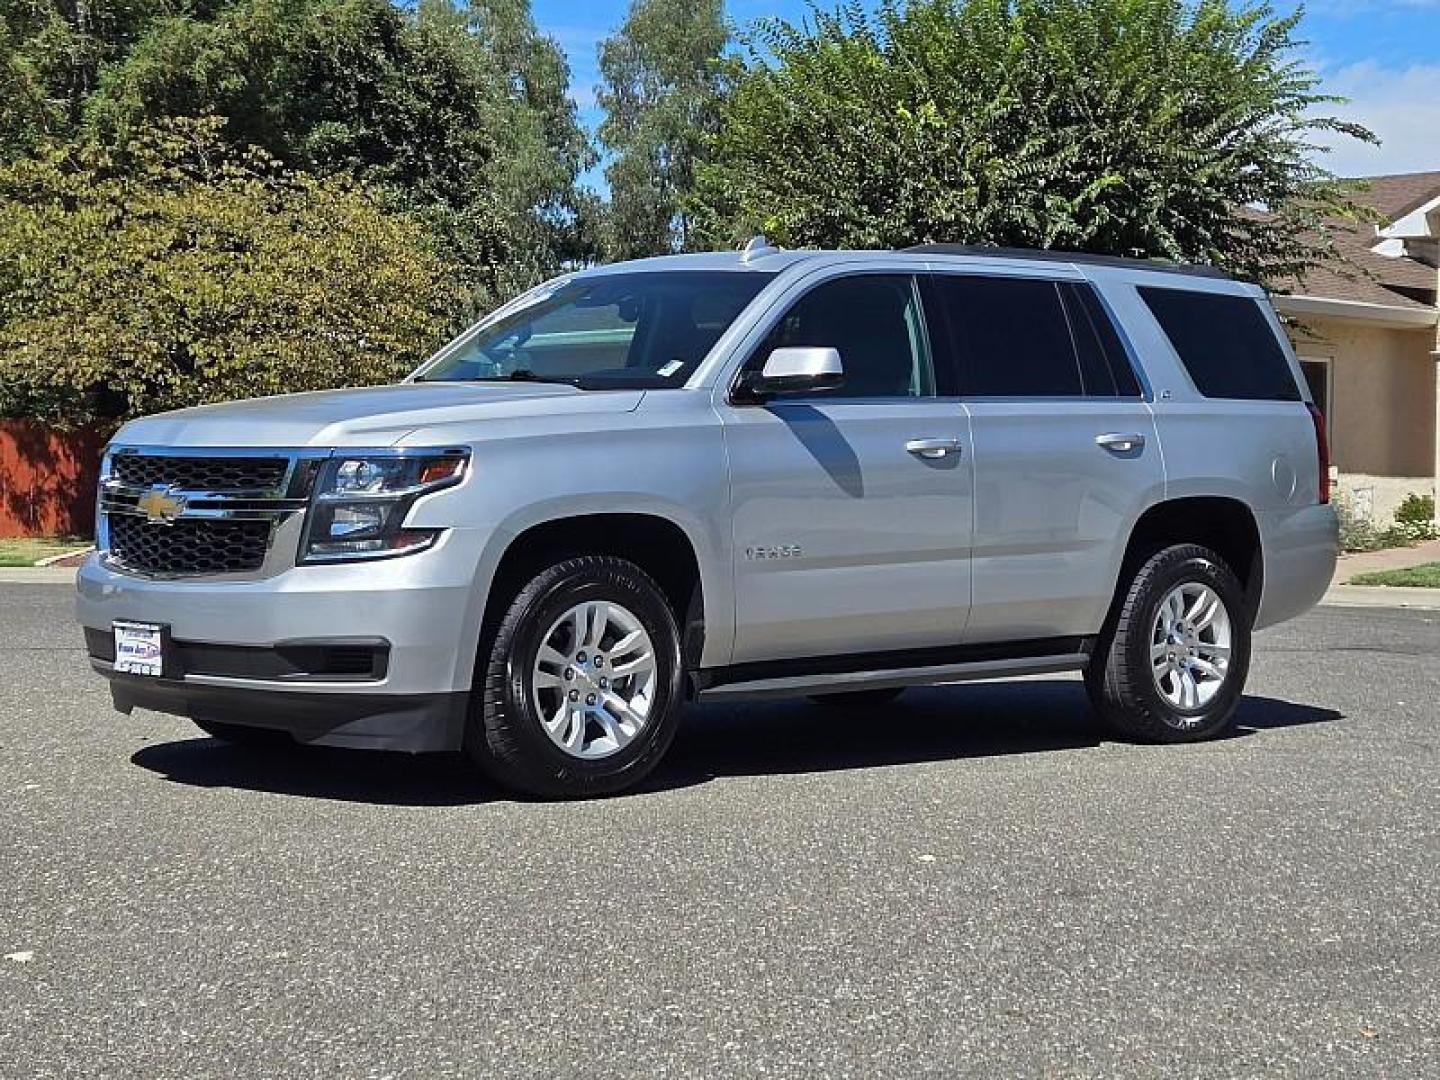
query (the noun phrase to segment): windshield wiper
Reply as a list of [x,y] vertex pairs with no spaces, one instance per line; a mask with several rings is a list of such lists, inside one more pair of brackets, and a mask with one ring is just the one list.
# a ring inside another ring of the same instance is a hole
[[521,382],[568,385],[578,388],[582,388],[580,377],[567,377],[543,375],[528,369],[518,369],[506,374],[482,377],[473,381],[486,382],[492,381],[501,382]]

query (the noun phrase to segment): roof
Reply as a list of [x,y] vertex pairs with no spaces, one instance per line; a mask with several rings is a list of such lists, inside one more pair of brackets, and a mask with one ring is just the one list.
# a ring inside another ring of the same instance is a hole
[[[1382,256],[1372,249],[1382,241],[1374,224],[1336,221],[1331,223],[1333,240],[1340,254],[1350,265],[1336,263],[1311,269],[1301,278],[1282,283],[1282,291],[1307,296],[1420,311],[1433,311],[1437,303],[1437,282],[1440,272],[1415,258]],[[1387,224],[1440,197],[1440,171],[1364,178],[1370,189],[1356,194],[1356,202],[1373,207]]]
[[1371,190],[1358,196],[1359,200],[1377,209],[1383,216],[1392,221],[1404,216],[1420,206],[1440,196],[1440,171],[1379,176],[1363,178]]

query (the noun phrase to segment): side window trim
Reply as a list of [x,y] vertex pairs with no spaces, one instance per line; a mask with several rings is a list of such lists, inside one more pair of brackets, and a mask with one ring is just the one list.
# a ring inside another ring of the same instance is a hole
[[854,397],[824,393],[783,398],[783,403],[804,404],[834,402],[849,404],[888,404],[907,401],[913,402],[934,401],[942,398],[934,344],[924,306],[921,284],[924,271],[870,267],[857,267],[838,273],[818,275],[819,279],[808,285],[766,317],[760,328],[759,339],[742,362],[735,368],[726,391],[726,402],[733,406],[737,404],[735,397],[736,391],[745,373],[754,369],[774,332],[796,307],[817,291],[837,282],[862,278],[902,278],[908,280],[912,307],[919,332],[918,345],[923,351],[921,360],[928,370],[930,389],[928,394]]

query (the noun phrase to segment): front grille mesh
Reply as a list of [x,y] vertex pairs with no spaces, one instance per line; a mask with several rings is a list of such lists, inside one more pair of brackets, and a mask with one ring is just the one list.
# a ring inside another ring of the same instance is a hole
[[150,523],[144,519],[124,514],[110,514],[109,519],[109,557],[123,568],[142,573],[169,574],[207,574],[252,572],[260,568],[265,558],[271,526],[269,521],[182,519],[170,525]]
[[186,490],[211,492],[277,491],[284,481],[289,461],[283,458],[245,457],[192,457],[121,454],[112,458],[111,473],[113,478],[126,487],[172,486]]

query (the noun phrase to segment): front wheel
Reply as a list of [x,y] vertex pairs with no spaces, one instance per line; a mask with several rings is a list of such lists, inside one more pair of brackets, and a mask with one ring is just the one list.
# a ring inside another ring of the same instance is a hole
[[663,592],[646,573],[630,562],[606,555],[574,558],[543,570],[525,585],[510,604],[488,646],[482,692],[478,694],[466,738],[466,752],[493,780],[522,793],[547,798],[583,798],[615,793],[639,783],[661,760],[677,729],[684,698],[680,638],[676,618]]
[[1251,651],[1251,628],[1242,586],[1225,562],[1214,551],[1195,545],[1176,545],[1154,553],[1138,569],[1097,642],[1085,679],[1091,699],[1102,720],[1120,735],[1144,741],[1164,743],[1196,742],[1220,735],[1230,727],[1246,681]]

